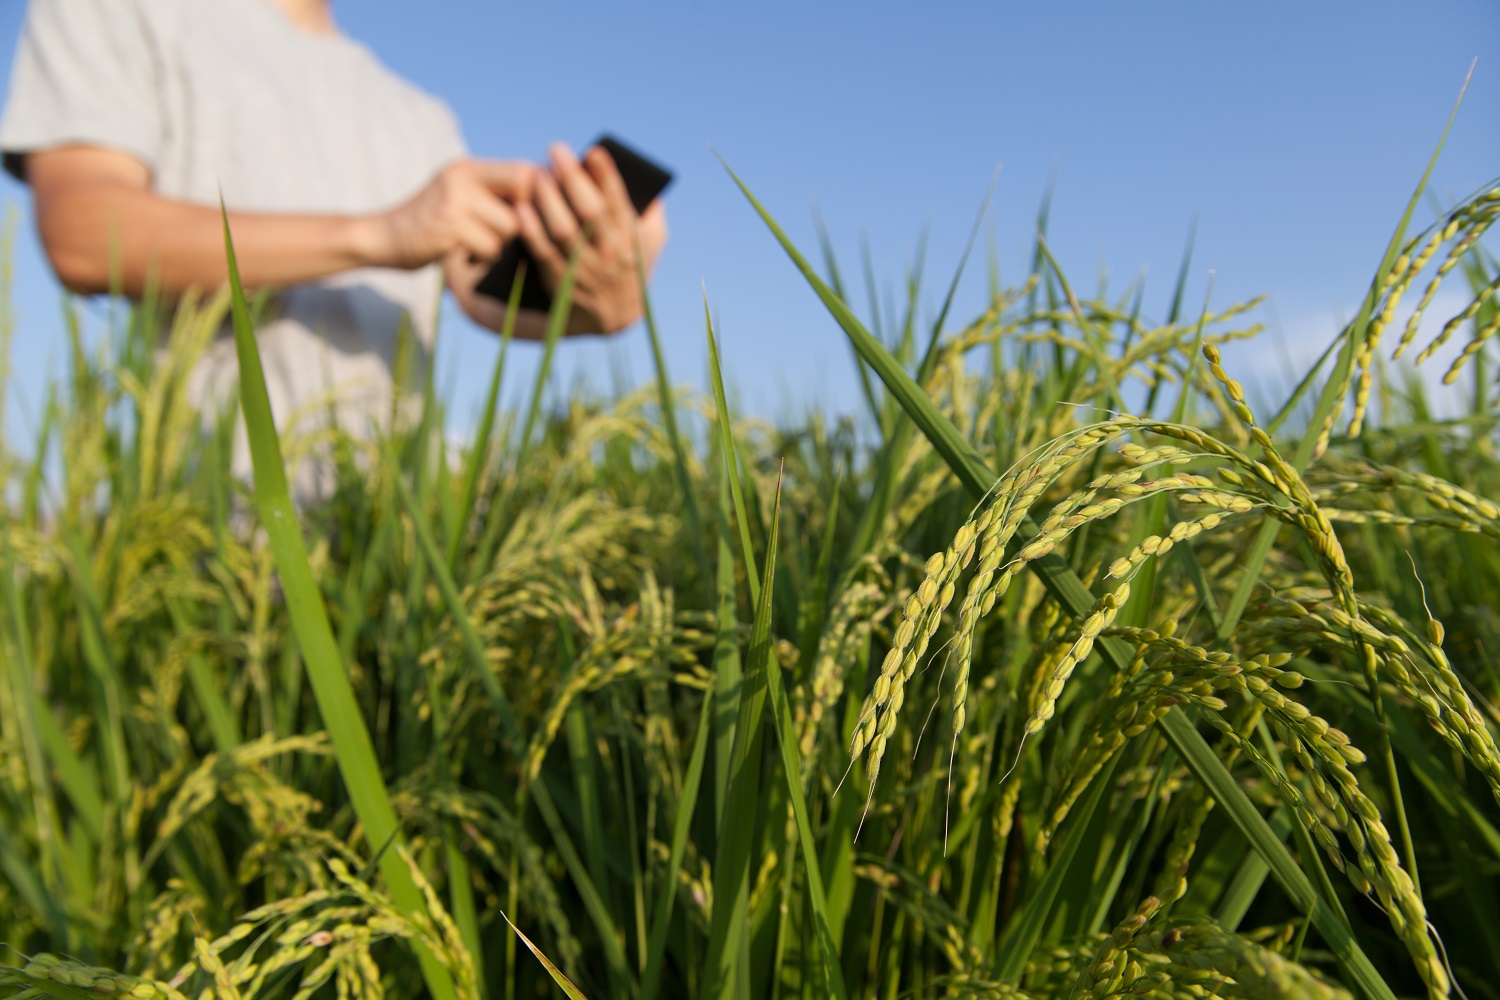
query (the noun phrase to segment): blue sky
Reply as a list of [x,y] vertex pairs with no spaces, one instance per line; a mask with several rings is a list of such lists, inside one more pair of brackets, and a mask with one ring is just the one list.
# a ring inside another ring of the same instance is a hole
[[[846,343],[711,154],[716,148],[804,247],[815,250],[813,210],[825,216],[848,274],[857,269],[860,239],[868,238],[879,279],[893,289],[928,231],[928,306],[934,312],[992,174],[1003,164],[990,220],[1003,275],[1023,274],[1042,191],[1056,178],[1050,242],[1076,284],[1092,289],[1105,268],[1115,289],[1147,268],[1148,310],[1163,311],[1192,218],[1199,218],[1190,300],[1197,307],[1213,268],[1216,304],[1269,292],[1274,322],[1299,354],[1322,346],[1357,302],[1440,132],[1473,57],[1482,58],[1433,183],[1437,195],[1454,199],[1500,174],[1500,5],[1491,0],[1429,2],[1095,3],[782,3],[486,4],[453,1],[339,0],[334,9],[343,30],[368,44],[389,66],[452,104],[476,155],[537,158],[554,138],[578,145],[609,129],[677,171],[668,202],[673,237],[654,279],[653,298],[675,381],[704,385],[703,289],[720,326],[727,372],[747,411],[792,420],[809,405],[850,412],[859,404]],[[60,373],[65,355],[56,288],[35,245],[25,188],[0,181],[0,202],[20,212],[14,308],[19,322],[12,363],[24,404],[36,405],[43,376]],[[457,426],[470,426],[497,343],[450,310],[438,361],[439,384],[451,389]],[[558,386],[582,377],[607,390],[618,372],[637,382],[651,371],[644,332],[637,328],[611,339],[570,343],[559,353]],[[23,4],[0,2],[0,80],[7,80]],[[540,352],[523,346],[514,353],[505,392],[515,405]],[[983,308],[984,267],[974,268],[959,300],[958,320]]]

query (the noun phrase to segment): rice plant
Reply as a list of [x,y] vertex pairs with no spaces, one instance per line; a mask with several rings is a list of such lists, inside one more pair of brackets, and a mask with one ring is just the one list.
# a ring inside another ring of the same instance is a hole
[[[657,379],[636,393],[542,406],[546,364],[525,400],[500,400],[498,367],[478,433],[455,451],[430,378],[418,414],[399,412],[375,441],[330,424],[298,437],[278,435],[265,400],[246,300],[237,288],[163,312],[143,305],[92,347],[74,323],[69,380],[52,388],[25,442],[0,441],[5,506],[0,539],[0,995],[34,997],[630,997],[1291,997],[1500,996],[1500,757],[1496,743],[1500,506],[1492,370],[1497,265],[1481,240],[1500,210],[1493,184],[1412,233],[1410,208],[1378,264],[1362,310],[1290,397],[1270,406],[1238,381],[1223,346],[1258,335],[1252,303],[1184,311],[1181,282],[1166,317],[1145,316],[1139,288],[1081,298],[1040,239],[1033,273],[968,320],[919,327],[917,296],[872,332],[857,315],[831,254],[818,270],[744,191],[852,344],[870,412],[777,427],[730,411],[709,323],[712,378],[701,392],[672,383],[651,324]],[[234,411],[206,421],[185,402],[184,377],[214,335],[235,333],[254,484],[233,479]],[[1382,349],[1422,351],[1457,336],[1461,416],[1434,417],[1428,389],[1384,366]],[[1469,304],[1423,345],[1401,306],[1418,287],[1420,314],[1441,282],[1467,282]],[[311,460],[332,473],[327,497],[294,506],[285,469]],[[546,356],[566,323],[560,295]]]

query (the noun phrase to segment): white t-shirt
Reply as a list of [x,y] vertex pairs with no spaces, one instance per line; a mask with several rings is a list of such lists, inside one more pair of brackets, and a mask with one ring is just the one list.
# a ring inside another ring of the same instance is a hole
[[[31,0],[0,125],[0,147],[13,174],[26,152],[75,143],[128,152],[151,168],[153,190],[163,196],[218,207],[220,194],[233,212],[366,214],[404,202],[465,149],[457,123],[447,106],[390,72],[364,46],[346,37],[314,35],[300,30],[268,0]],[[322,415],[330,398],[337,397],[340,423],[348,428],[388,412],[398,329],[407,315],[421,349],[414,372],[424,372],[442,280],[436,265],[413,271],[361,269],[284,290],[257,336],[270,396],[279,427]],[[195,372],[190,390],[201,405],[225,399],[238,380],[232,337],[223,330]]]

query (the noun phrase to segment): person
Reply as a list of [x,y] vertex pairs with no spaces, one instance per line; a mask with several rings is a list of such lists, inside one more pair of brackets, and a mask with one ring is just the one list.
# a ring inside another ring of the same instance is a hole
[[[0,126],[5,168],[31,187],[41,244],[61,284],[81,295],[117,291],[139,299],[150,287],[169,299],[228,281],[219,204],[224,205],[245,287],[274,290],[270,318],[256,331],[274,414],[282,427],[332,406],[344,427],[377,421],[389,409],[399,328],[409,322],[424,363],[433,343],[435,309],[443,284],[469,318],[496,332],[505,324],[505,305],[473,289],[507,240],[524,240],[551,290],[576,252],[569,334],[612,333],[631,325],[643,312],[636,253],[649,274],[667,238],[665,212],[658,200],[637,217],[608,153],[594,148],[580,160],[563,144],[551,147],[548,164],[470,158],[451,110],[381,64],[369,50],[338,30],[330,0],[30,0]],[[194,369],[187,391],[200,407],[229,398],[238,380],[232,336],[226,327]],[[543,336],[546,316],[524,309],[516,317],[517,337]],[[240,453],[236,470],[248,471],[248,455]]]

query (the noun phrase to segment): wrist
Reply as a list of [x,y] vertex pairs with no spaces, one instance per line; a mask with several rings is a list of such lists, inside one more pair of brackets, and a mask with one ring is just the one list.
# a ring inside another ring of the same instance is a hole
[[340,249],[352,267],[385,267],[392,266],[390,227],[383,214],[373,214],[347,217],[342,218],[339,237]]

